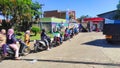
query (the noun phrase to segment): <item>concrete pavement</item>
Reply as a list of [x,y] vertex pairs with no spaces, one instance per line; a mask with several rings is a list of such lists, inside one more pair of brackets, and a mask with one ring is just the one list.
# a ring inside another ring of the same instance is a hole
[[57,47],[52,49],[49,51],[45,51],[37,53],[33,53],[22,57],[22,60],[17,61],[13,60],[5,60],[0,63],[0,67],[5,68],[14,68],[12,67],[21,68],[120,68],[120,46],[114,46],[106,43],[104,39],[104,34],[103,36],[101,32],[98,33],[94,32],[90,32],[92,33],[80,33],[72,38],[72,39],[65,42],[61,45]]

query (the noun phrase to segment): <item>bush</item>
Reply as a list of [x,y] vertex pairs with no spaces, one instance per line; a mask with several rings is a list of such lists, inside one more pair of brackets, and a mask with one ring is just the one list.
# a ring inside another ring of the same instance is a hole
[[32,32],[36,34],[33,34],[36,36],[37,33],[40,32],[40,27],[35,26],[34,25],[31,29]]

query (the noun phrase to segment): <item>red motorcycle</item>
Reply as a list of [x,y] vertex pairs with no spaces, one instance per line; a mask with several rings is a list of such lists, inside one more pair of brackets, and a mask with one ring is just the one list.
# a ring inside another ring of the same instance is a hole
[[52,42],[53,47],[55,47],[61,44],[60,39],[60,37],[54,36],[54,38]]

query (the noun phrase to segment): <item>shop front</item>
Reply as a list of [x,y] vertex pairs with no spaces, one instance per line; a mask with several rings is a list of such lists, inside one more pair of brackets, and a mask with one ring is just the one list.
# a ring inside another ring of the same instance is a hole
[[98,32],[103,30],[103,23],[104,19],[102,18],[97,17],[95,18],[84,18],[84,20],[87,24],[87,28],[89,32],[93,31],[97,31]]

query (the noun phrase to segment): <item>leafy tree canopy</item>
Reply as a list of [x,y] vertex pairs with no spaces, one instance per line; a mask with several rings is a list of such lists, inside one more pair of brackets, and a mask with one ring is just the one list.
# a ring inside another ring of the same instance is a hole
[[0,10],[2,13],[7,19],[10,18],[12,22],[16,23],[20,23],[21,22],[26,21],[30,22],[32,20],[33,16],[38,16],[42,13],[38,10],[41,9],[41,5],[37,2],[33,3],[35,2],[32,2],[32,0],[0,0]]

